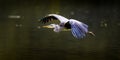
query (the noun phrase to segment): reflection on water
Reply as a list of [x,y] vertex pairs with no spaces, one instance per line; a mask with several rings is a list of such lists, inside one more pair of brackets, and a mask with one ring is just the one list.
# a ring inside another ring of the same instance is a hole
[[[56,6],[53,5],[54,0],[50,1],[42,1],[38,0],[30,1],[22,1],[13,0],[9,1],[9,3],[5,1],[1,1],[1,8],[0,13],[1,11],[0,18],[0,60],[45,60],[49,59],[56,60],[119,60],[120,58],[120,39],[118,34],[120,33],[120,23],[119,19],[120,13],[119,3],[116,1],[103,1],[103,0],[94,2],[86,0],[82,1],[78,1],[70,0],[68,5],[68,1],[61,0],[57,1]],[[62,15],[68,18],[74,18],[83,22],[84,22],[89,25],[89,29],[93,31],[96,35],[97,36],[93,37],[89,35],[87,35],[87,37],[80,40],[75,39],[72,35],[71,32],[64,32],[56,33],[51,30],[53,29],[46,29],[39,27],[42,25],[38,21],[39,18],[41,18],[47,14],[56,12],[54,13],[58,12]]]

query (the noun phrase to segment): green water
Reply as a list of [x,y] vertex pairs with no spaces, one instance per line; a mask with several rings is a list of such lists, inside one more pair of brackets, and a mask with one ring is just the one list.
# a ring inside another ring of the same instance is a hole
[[[38,0],[30,1],[24,0],[19,1],[15,0],[1,0],[0,3],[0,51],[0,60],[51,60],[100,60],[120,60],[120,39],[119,35],[120,31],[120,10],[118,1],[114,0],[115,1],[106,1],[102,0],[94,1],[85,0],[83,1],[79,1],[69,0],[69,2],[64,0],[60,0],[56,1],[55,5],[53,0],[48,0],[50,1],[44,0],[45,1]],[[38,26],[44,25],[38,22],[38,19],[43,17],[50,13],[58,13],[68,18],[71,18],[76,19],[85,23],[89,25],[89,30],[93,31],[94,32],[96,36],[94,37],[90,35],[88,35],[84,38],[79,40],[73,37],[71,33],[72,32],[64,32],[56,33],[49,29],[38,28]],[[21,16],[17,18],[15,17],[9,17],[11,16]]]

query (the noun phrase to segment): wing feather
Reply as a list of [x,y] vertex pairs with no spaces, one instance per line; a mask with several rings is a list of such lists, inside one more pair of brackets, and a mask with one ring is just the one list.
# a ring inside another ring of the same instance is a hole
[[85,24],[76,20],[71,19],[70,21],[71,27],[71,31],[74,37],[78,38],[82,38],[86,36],[86,34],[88,31],[88,26]]
[[43,18],[40,20],[40,22],[45,23],[46,23],[52,20],[58,20],[56,17],[52,16],[47,16]]
[[64,23],[68,22],[68,19],[60,15],[54,14],[47,14],[49,15],[45,17],[40,20],[40,22],[45,23],[46,23],[52,20],[58,20],[62,23]]

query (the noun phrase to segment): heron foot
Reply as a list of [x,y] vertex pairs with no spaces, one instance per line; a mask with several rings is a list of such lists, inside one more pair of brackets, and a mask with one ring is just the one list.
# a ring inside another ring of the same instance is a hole
[[88,32],[89,34],[93,36],[95,36],[95,34],[93,32],[89,31]]

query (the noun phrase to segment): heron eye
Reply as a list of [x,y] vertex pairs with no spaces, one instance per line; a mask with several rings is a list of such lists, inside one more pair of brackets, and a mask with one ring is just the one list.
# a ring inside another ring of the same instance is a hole
[[61,24],[60,26],[62,26]]

